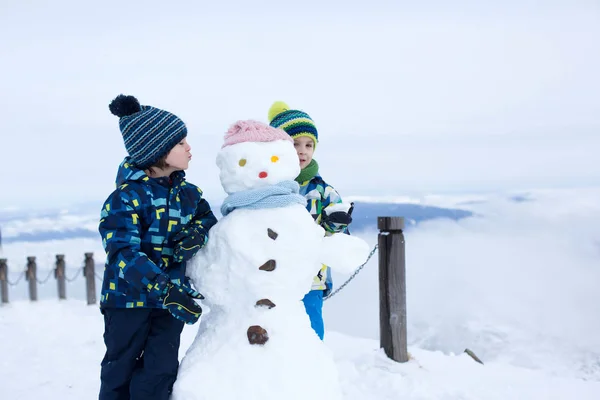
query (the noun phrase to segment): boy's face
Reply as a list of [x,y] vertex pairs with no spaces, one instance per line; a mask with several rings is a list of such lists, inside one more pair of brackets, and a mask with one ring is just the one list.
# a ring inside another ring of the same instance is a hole
[[313,139],[305,136],[301,136],[294,139],[294,146],[298,155],[301,169],[303,169],[311,162],[315,148]]
[[166,159],[166,163],[175,170],[186,170],[188,167],[192,156],[190,152],[191,151],[191,147],[187,142],[186,138],[185,138],[177,144],[172,148],[168,154]]

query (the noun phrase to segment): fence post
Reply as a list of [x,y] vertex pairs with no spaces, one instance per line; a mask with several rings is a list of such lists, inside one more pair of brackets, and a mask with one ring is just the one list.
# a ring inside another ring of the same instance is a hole
[[37,296],[37,273],[36,256],[28,256],[27,259],[27,267],[26,278],[29,283],[29,295],[31,301],[37,301],[38,297]]
[[380,344],[388,357],[398,362],[408,362],[407,339],[405,257],[405,242],[403,233],[404,225],[404,217],[378,217],[378,228],[380,232],[378,236],[379,262],[380,332]]
[[57,254],[56,257],[55,277],[57,281],[58,293],[59,299],[66,299],[66,291],[65,268],[65,263],[63,254]]
[[85,266],[84,273],[86,280],[87,304],[91,305],[96,303],[95,275],[95,266],[93,257],[93,253],[89,252],[85,254]]
[[7,259],[0,259],[0,282],[1,302],[5,304],[9,303],[8,290],[8,272]]

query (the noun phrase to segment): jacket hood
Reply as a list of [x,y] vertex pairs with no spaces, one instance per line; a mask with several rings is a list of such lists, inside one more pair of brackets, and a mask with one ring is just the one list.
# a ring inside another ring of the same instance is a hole
[[[130,157],[126,157],[121,163],[118,168],[116,179],[116,188],[126,183],[133,181],[139,181],[146,180],[150,177],[141,169],[135,166],[132,162]],[[180,182],[184,179],[185,173],[182,171],[176,171],[170,177],[175,181]]]

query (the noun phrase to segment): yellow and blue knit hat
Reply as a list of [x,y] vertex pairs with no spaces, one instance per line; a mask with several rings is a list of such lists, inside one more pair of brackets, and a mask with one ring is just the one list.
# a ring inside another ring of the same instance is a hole
[[141,105],[135,97],[120,94],[109,105],[110,112],[119,117],[119,125],[127,151],[134,165],[141,169],[145,169],[155,164],[159,159],[168,154],[173,147],[187,136],[187,128],[183,121],[178,117],[170,112],[146,105]]
[[318,133],[314,122],[308,114],[299,110],[292,110],[284,101],[275,101],[269,110],[268,115],[269,122],[272,127],[282,129],[293,138],[304,136],[312,138],[316,146],[318,142]]

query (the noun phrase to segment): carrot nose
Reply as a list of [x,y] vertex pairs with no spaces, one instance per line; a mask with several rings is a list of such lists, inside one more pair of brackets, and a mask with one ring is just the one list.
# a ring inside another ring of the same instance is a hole
[[266,178],[268,176],[267,172],[263,172],[265,171],[261,172],[260,172],[258,176],[260,177],[258,178]]

